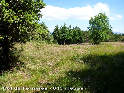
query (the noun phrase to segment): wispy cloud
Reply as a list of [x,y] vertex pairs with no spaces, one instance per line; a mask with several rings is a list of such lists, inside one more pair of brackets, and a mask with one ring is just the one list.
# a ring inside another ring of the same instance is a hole
[[124,16],[117,14],[119,15],[116,15],[117,18],[122,19],[123,17]]
[[110,16],[110,20],[114,21],[118,20],[120,20],[124,17],[123,16],[119,14],[115,14],[117,15]]

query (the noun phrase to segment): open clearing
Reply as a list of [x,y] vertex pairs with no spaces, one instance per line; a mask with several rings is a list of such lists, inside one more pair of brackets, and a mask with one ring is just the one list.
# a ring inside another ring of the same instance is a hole
[[[18,65],[10,71],[7,71],[3,73],[0,77],[0,88],[0,93],[10,93],[10,90],[4,90],[4,92],[2,87],[17,87],[21,88],[26,87],[31,89],[19,90],[20,91],[15,90],[11,90],[12,93],[33,93],[46,92],[52,93],[56,92],[61,93],[59,92],[68,93],[82,93],[83,91],[86,93],[108,93],[108,91],[111,93],[121,93],[122,90],[124,86],[124,72],[123,74],[124,68],[124,43],[117,42],[113,42],[103,43],[99,45],[82,44],[76,45],[66,45],[46,44],[42,44],[34,42],[28,42],[25,44],[16,44],[17,50],[21,50]],[[43,87],[48,89],[44,90],[46,89],[41,90],[37,89],[33,89],[35,90],[34,92],[32,88],[38,88]],[[59,87],[60,89],[56,88],[58,89],[52,88],[54,87]],[[81,89],[75,89],[78,88],[84,88],[83,90]],[[71,88],[76,88],[74,89],[69,89]]]

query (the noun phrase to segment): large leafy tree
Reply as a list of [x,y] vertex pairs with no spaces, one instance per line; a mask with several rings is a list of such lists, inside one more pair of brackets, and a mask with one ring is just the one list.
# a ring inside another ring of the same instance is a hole
[[[27,39],[30,33],[34,30],[35,26],[35,24],[37,24],[39,19],[42,15],[40,13],[41,9],[46,5],[40,0],[1,0],[0,3],[0,42],[2,52],[1,50],[2,55],[1,57],[3,62],[7,64],[8,64],[9,56],[10,56],[9,53],[10,48],[13,46],[14,42],[25,42],[25,39]],[[1,62],[1,58],[0,60]]]
[[104,41],[108,39],[109,39],[110,35],[111,34],[108,34],[112,32],[111,27],[109,23],[109,20],[107,16],[103,13],[99,13],[99,14],[93,17],[89,20],[89,30],[91,33],[90,37],[92,41],[93,44],[98,44],[102,41]]

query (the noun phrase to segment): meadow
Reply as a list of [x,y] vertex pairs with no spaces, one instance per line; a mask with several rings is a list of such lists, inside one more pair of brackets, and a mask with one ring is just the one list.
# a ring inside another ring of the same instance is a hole
[[[64,45],[50,44],[34,42],[28,42],[25,44],[21,44],[17,43],[14,47],[17,49],[15,55],[18,56],[14,59],[16,64],[10,69],[5,71],[0,74],[0,93],[123,93],[124,83],[124,43],[120,42],[103,42],[99,45],[93,45],[86,43],[78,44]],[[11,91],[11,87],[14,88],[18,87],[18,91],[17,89],[12,89]],[[17,55],[19,54],[20,56]]]

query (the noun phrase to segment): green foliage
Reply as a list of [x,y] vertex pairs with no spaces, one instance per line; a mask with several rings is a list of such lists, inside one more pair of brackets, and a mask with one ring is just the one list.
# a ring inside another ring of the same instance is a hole
[[53,34],[54,39],[59,43],[57,44],[73,44],[82,43],[83,41],[83,32],[79,27],[75,27],[71,28],[71,24],[68,28],[65,23],[63,26],[59,27],[57,26],[59,25],[55,26],[55,28]]
[[80,31],[82,30],[78,27],[74,27],[72,30],[73,35],[72,42],[73,43],[83,43],[84,39],[83,41],[83,31]]
[[90,31],[83,31],[83,41],[86,43],[90,42],[90,37],[89,39],[90,35]]
[[53,38],[51,34],[48,29],[48,28],[43,21],[42,23],[36,24],[35,25],[35,29],[30,36],[30,40],[40,41],[44,41],[49,42],[49,43],[53,41]]
[[116,41],[124,41],[124,36],[121,34],[117,34],[115,33],[111,36],[110,41],[118,42]]
[[11,60],[10,55],[10,49],[12,49],[14,43],[17,42],[24,42],[28,39],[29,39],[30,34],[32,33],[35,28],[35,26],[38,22],[39,19],[42,15],[40,13],[41,10],[45,5],[42,0],[1,0],[0,3],[0,38],[1,36],[0,43],[0,47],[1,51],[0,60],[5,60],[1,62],[5,65],[8,65]]
[[[10,40],[14,42],[17,41],[21,41],[23,42],[26,37],[26,40],[28,35],[32,30],[33,32],[34,24],[36,24],[37,23],[39,19],[42,15],[40,13],[40,9],[42,9],[43,8],[45,4],[40,0],[1,0],[1,14],[2,12],[1,16],[1,20],[0,20],[2,24],[6,25],[8,27],[6,35],[9,36],[7,37],[12,39]],[[3,33],[5,32],[0,32]]]
[[109,22],[108,18],[105,14],[101,13],[98,14],[98,15],[93,18],[92,17],[89,21],[89,30],[91,33],[90,37],[91,39],[93,44],[98,44],[102,41],[104,41],[110,38],[109,32],[110,34],[112,32],[111,27],[109,24]]

